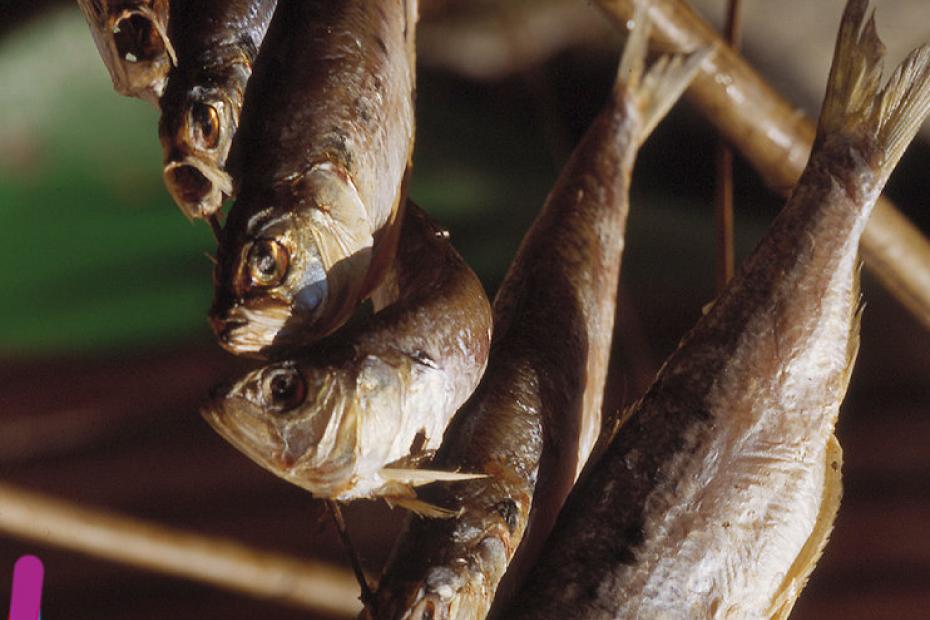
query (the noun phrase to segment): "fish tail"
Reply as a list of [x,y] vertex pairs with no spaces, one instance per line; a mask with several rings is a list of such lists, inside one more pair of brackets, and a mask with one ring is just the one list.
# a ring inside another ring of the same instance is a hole
[[930,109],[930,44],[913,50],[882,85],[882,71],[885,48],[878,36],[872,11],[866,21],[869,0],[849,0],[842,18],[818,129],[817,141],[822,142],[832,134],[860,135],[875,144],[879,178],[883,184],[913,138]]
[[630,23],[631,29],[620,61],[614,89],[618,99],[631,98],[639,112],[641,123],[638,139],[641,144],[666,114],[691,82],[701,64],[712,52],[712,48],[703,48],[687,54],[662,54],[647,70],[646,61],[651,25],[649,15],[649,1],[637,0],[634,4],[634,13]]

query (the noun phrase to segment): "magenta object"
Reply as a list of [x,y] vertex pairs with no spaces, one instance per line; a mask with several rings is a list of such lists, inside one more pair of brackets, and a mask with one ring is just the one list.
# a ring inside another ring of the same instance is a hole
[[31,555],[24,555],[18,559],[14,565],[11,596],[9,620],[39,620],[40,616],[41,600],[44,577],[44,566],[38,557]]

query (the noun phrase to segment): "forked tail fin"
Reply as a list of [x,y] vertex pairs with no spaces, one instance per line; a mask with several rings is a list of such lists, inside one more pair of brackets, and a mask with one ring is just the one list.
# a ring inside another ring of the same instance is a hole
[[685,54],[661,55],[647,70],[646,58],[651,27],[649,17],[648,0],[636,0],[629,35],[622,55],[614,88],[618,97],[631,98],[639,112],[642,124],[638,138],[639,143],[644,142],[658,123],[667,113],[690,83],[702,63],[712,52],[712,48],[704,48]]
[[882,186],[930,110],[930,44],[914,49],[895,70],[886,83],[882,85],[882,67],[885,48],[877,34],[873,12],[866,21],[869,0],[849,0],[842,18],[825,98],[821,112],[817,138],[818,143],[835,133],[861,134],[873,141],[879,150],[877,163],[880,182]]

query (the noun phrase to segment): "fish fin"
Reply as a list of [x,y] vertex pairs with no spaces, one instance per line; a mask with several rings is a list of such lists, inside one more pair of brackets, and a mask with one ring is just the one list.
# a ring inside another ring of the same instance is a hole
[[618,98],[632,98],[640,113],[641,125],[638,140],[641,144],[671,108],[693,79],[700,65],[714,51],[709,46],[687,54],[662,54],[647,70],[645,65],[651,27],[649,15],[649,3],[644,0],[636,0],[630,31],[620,62],[615,84],[615,93]]
[[384,497],[386,503],[391,507],[397,506],[405,509],[421,517],[445,519],[454,518],[460,515],[462,510],[452,510],[433,505],[414,497],[409,497],[399,496],[397,497]]
[[832,530],[842,494],[841,472],[842,466],[842,450],[835,436],[831,434],[826,447],[824,464],[825,468],[823,492],[820,508],[814,528],[788,572],[779,589],[773,598],[769,612],[765,616],[780,620],[787,619],[796,601],[821,555]]
[[930,45],[925,45],[914,50],[899,64],[886,83],[882,85],[882,71],[885,48],[878,36],[873,12],[865,19],[869,0],[849,0],[842,18],[818,128],[817,142],[821,142],[833,133],[862,134],[867,138],[875,141],[878,152],[879,177],[882,184],[895,166],[930,110]]
[[380,477],[388,481],[408,484],[415,487],[425,485],[434,482],[449,482],[470,480],[484,478],[488,476],[485,474],[473,474],[445,471],[421,469],[382,468],[379,472]]
[[850,325],[849,336],[847,344],[847,365],[842,380],[842,395],[847,391],[852,372],[859,352],[860,346],[861,320],[866,305],[861,294],[860,284],[862,263],[860,261],[854,272],[853,284],[851,294],[853,299],[852,314],[850,321]]

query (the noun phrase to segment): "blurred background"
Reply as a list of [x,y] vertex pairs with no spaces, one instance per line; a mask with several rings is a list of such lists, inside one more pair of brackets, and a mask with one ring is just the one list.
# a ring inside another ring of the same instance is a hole
[[[318,502],[258,468],[212,433],[196,412],[210,387],[243,367],[214,344],[205,319],[211,295],[211,254],[216,248],[207,226],[187,223],[162,186],[156,112],[149,104],[116,96],[78,8],[71,2],[45,1],[0,4],[0,435],[0,481],[102,508],[343,567],[346,559]],[[589,3],[566,0],[425,0],[420,31],[417,144],[411,196],[452,231],[452,239],[493,294],[526,228],[540,207],[562,164],[606,97],[620,43]],[[866,274],[862,348],[837,431],[845,452],[845,495],[831,543],[794,611],[793,618],[930,618],[930,335]],[[636,398],[714,293],[713,240],[714,133],[695,111],[682,104],[644,146],[636,166],[607,406],[618,407]],[[0,593],[6,601],[12,564],[23,553],[35,553],[46,563],[44,618],[308,618],[307,612],[0,536]],[[817,111],[843,1],[745,1],[745,53],[782,92],[812,114]],[[379,503],[361,502],[347,509],[349,525],[368,570],[377,575],[404,515]],[[781,204],[740,160],[736,163],[736,211],[738,256],[750,251]],[[928,234],[930,230],[930,146],[920,141],[910,148],[886,192]],[[880,31],[894,61],[930,35],[930,8],[924,0],[888,0],[877,4]],[[701,0],[700,9],[716,23],[725,10],[724,0]]]

